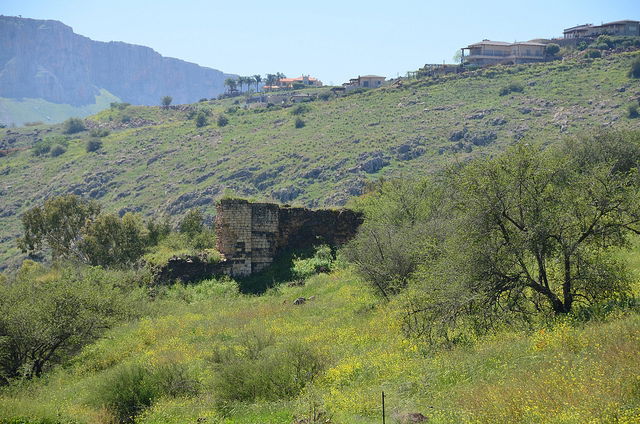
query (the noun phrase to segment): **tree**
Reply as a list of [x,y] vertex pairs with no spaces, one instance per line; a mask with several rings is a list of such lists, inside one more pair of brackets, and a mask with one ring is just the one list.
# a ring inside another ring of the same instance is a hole
[[219,127],[223,127],[227,125],[228,123],[228,119],[225,114],[220,114],[217,119],[217,124]]
[[226,80],[225,78],[224,84],[227,88],[228,86],[228,92],[231,93],[236,91],[237,82],[235,79],[231,78],[227,78]]
[[262,80],[262,79],[261,75],[257,74],[253,76],[253,79],[256,85],[256,92],[259,92],[259,85]]
[[467,294],[475,293],[477,302],[487,308],[514,309],[524,310],[527,304],[540,311],[547,307],[555,314],[569,314],[576,302],[593,303],[625,291],[628,285],[622,267],[608,252],[613,248],[627,245],[629,234],[640,233],[640,189],[638,170],[640,162],[640,133],[613,134],[569,142],[560,149],[543,152],[534,147],[519,145],[497,158],[471,165],[459,180],[458,216],[454,223],[454,235],[438,269],[451,269],[456,263],[457,273],[445,278],[443,272],[436,277],[464,281]]
[[86,146],[86,150],[89,154],[89,152],[94,152],[100,150],[102,147],[102,141],[97,139],[90,139],[89,141],[88,139]]
[[192,237],[204,231],[205,228],[204,223],[204,217],[200,209],[196,208],[189,211],[182,220],[179,225],[179,231],[182,233]]
[[63,132],[66,134],[73,134],[87,130],[86,129],[83,120],[79,118],[70,118],[63,122]]
[[170,96],[163,96],[161,100],[162,105],[164,108],[168,108],[172,102],[172,97]]
[[266,77],[266,85],[270,87],[274,86],[276,84],[277,76],[274,74],[267,74]]
[[147,242],[147,232],[139,215],[128,213],[121,218],[112,214],[102,214],[88,224],[83,232],[83,238],[78,247],[90,265],[98,265],[106,267],[124,267],[137,261],[144,253]]
[[41,206],[36,206],[25,213],[22,217],[22,222],[25,236],[18,240],[18,245],[23,252],[32,253],[40,250],[45,246],[50,248],[52,252],[52,259],[87,259],[79,247],[83,230],[88,221],[93,220],[100,213],[100,206],[96,202],[83,199],[75,195],[66,195],[49,199]]
[[43,271],[31,261],[25,261],[15,281],[0,283],[0,370],[0,383],[5,383],[10,379],[18,377],[30,378],[41,376],[49,365],[63,360],[82,346],[94,340],[107,328],[126,315],[126,298],[119,289],[116,289],[117,277],[95,268],[84,269],[80,271],[64,270],[55,278],[37,279]]
[[420,264],[428,260],[434,253],[434,248],[441,242],[442,236],[437,224],[446,214],[442,200],[446,197],[438,193],[439,188],[430,181],[419,183],[403,180],[391,180],[379,184],[375,189],[358,200],[354,207],[365,215],[365,221],[359,229],[357,235],[344,249],[347,257],[355,266],[360,275],[382,296],[387,299],[401,291],[407,284],[412,275]]
[[545,53],[546,55],[551,57],[556,56],[559,51],[560,51],[560,47],[559,45],[554,43],[550,43],[545,46]]

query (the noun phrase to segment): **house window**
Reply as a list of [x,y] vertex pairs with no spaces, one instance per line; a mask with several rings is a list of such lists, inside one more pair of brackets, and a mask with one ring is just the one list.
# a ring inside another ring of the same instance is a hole
[[369,81],[363,81],[363,87],[369,87]]

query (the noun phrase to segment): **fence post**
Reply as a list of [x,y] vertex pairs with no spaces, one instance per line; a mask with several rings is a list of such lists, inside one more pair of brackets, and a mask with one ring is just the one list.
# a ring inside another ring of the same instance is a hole
[[385,395],[383,390],[382,393],[382,423],[385,424],[386,424],[385,409]]

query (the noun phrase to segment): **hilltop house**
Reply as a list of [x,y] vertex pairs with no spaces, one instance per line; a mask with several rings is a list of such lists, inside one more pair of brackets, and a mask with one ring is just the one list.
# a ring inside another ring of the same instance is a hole
[[381,86],[385,84],[386,77],[373,75],[367,75],[363,76],[359,76],[356,78],[350,79],[349,83],[344,83],[343,86],[347,91],[357,88],[376,88]]
[[[462,49],[464,64],[470,64],[482,66],[501,64],[516,64],[538,62],[545,60],[545,44],[537,42],[517,42],[511,43],[496,41],[484,40]],[[468,54],[464,55],[466,49]]]
[[623,20],[619,21],[615,21],[596,26],[592,24],[586,24],[568,28],[563,31],[565,39],[596,37],[600,35],[629,36],[640,36],[640,22],[632,20]]
[[268,90],[289,89],[296,88],[301,85],[308,87],[322,87],[323,85],[322,81],[319,80],[308,75],[303,75],[296,78],[281,78],[277,80],[276,84],[271,86],[265,85],[263,89]]

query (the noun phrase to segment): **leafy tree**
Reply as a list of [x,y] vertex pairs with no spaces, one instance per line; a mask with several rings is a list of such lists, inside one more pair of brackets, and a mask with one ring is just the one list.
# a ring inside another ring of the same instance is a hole
[[554,43],[550,43],[545,46],[545,54],[548,56],[555,56],[560,51],[560,47],[558,44]]
[[88,263],[92,265],[108,266],[127,266],[138,260],[144,253],[147,241],[146,229],[139,215],[128,213],[121,218],[116,215],[110,214],[100,215],[86,226],[79,248]]
[[575,303],[593,303],[626,291],[628,282],[621,266],[608,252],[613,248],[627,245],[629,234],[640,233],[640,212],[638,174],[640,159],[640,133],[628,134],[611,134],[567,143],[563,149],[543,152],[532,146],[517,146],[499,157],[471,165],[458,180],[457,217],[453,222],[446,252],[424,280],[461,287],[458,297],[451,300],[461,305],[471,303],[483,310],[500,309],[525,311],[529,305],[535,310],[549,310],[558,315],[571,312]]
[[63,122],[63,132],[66,134],[73,134],[87,130],[86,129],[83,120],[79,118],[70,118]]
[[43,272],[30,261],[25,261],[15,281],[1,283],[0,310],[0,382],[6,382],[10,379],[19,377],[28,378],[41,376],[49,365],[63,360],[82,346],[94,340],[107,328],[127,315],[127,301],[120,290],[116,288],[116,281],[102,270],[90,268],[79,271],[63,270],[58,277],[39,279],[37,275]]
[[305,123],[303,119],[299,118],[298,117],[295,121],[295,128],[299,129],[304,127],[305,125]]
[[253,81],[255,82],[256,88],[256,92],[259,92],[259,85],[261,81],[262,83],[262,79],[261,75],[257,74],[253,76]]
[[170,96],[165,96],[161,98],[161,103],[164,108],[168,108],[172,102],[172,97]]
[[364,213],[365,219],[356,236],[344,249],[346,255],[366,281],[374,287],[379,294],[387,299],[405,287],[418,265],[434,255],[436,246],[441,242],[442,236],[438,223],[446,213],[443,202],[444,196],[438,193],[439,188],[431,182],[415,183],[409,181],[394,180],[380,183],[378,187],[358,200],[354,208]]
[[628,117],[632,119],[636,118],[640,115],[638,112],[638,105],[636,104],[631,104],[627,106]]
[[182,233],[192,237],[202,232],[205,228],[204,221],[204,217],[200,209],[196,208],[189,211],[182,220],[179,225],[179,231]]
[[22,217],[22,222],[25,236],[18,240],[18,245],[24,253],[30,253],[38,251],[45,247],[51,248],[53,259],[87,259],[79,247],[83,230],[88,221],[93,220],[100,213],[100,206],[96,202],[83,199],[75,195],[66,195],[49,199],[41,206],[36,206],[25,213]]

